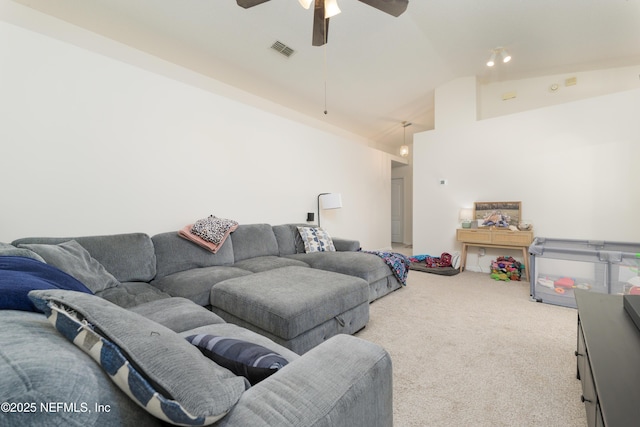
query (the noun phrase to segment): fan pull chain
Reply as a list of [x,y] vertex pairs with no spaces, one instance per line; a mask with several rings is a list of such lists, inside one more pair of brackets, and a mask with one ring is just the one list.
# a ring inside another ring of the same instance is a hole
[[326,51],[326,43],[324,46],[324,114],[326,115],[328,114],[327,107],[327,72]]
[[327,63],[327,41],[328,19],[324,19],[324,24],[325,28],[324,35],[324,43],[323,47],[324,57],[324,114],[326,115],[328,114],[327,105],[327,77],[328,73],[327,68],[328,70]]

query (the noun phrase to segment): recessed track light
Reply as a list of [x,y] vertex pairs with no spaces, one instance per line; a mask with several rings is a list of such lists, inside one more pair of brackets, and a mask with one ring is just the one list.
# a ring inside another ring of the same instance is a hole
[[504,47],[497,47],[491,50],[491,55],[489,59],[486,64],[489,67],[493,67],[498,56],[503,63],[508,63],[512,58],[511,56]]

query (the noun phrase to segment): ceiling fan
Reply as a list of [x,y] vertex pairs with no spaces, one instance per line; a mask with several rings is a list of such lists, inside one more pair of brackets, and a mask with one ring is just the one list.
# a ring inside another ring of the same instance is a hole
[[[328,34],[329,18],[340,13],[336,0],[305,0],[299,0],[299,2],[304,8],[309,9],[313,1],[314,3],[314,16],[312,46],[322,46],[328,41]],[[391,15],[397,17],[404,13],[408,5],[409,0],[359,0],[359,1]],[[237,0],[237,4],[244,8],[249,8],[266,2],[270,0]]]

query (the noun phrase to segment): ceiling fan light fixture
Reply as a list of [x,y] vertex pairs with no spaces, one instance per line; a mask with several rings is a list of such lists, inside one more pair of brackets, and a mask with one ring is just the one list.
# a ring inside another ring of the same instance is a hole
[[339,14],[341,11],[338,6],[337,1],[338,0],[324,0],[325,2],[325,18],[330,18]]
[[[329,18],[338,15],[341,11],[336,0],[298,0],[299,4],[306,9],[310,9],[312,4],[314,5],[313,27],[312,34],[312,46],[322,46],[327,43],[328,37]],[[392,16],[397,17],[406,11],[409,0],[359,0],[360,2],[379,10]],[[237,5],[245,9],[251,8],[270,1],[271,0],[236,0]]]

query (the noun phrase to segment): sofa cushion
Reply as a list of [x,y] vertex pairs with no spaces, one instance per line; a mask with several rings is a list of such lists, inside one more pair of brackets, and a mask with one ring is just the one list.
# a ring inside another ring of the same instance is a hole
[[30,296],[36,305],[48,316],[49,320],[63,335],[96,360],[126,394],[153,415],[166,422],[182,425],[206,425],[221,419],[238,400],[246,387],[245,380],[210,362],[198,351],[175,332],[136,313],[126,310],[107,302],[96,296],[67,291],[31,291]]
[[129,309],[176,332],[181,332],[199,327],[213,324],[224,323],[224,320],[209,310],[187,299],[179,297],[170,298],[148,302]]
[[0,309],[31,311],[38,311],[28,296],[29,291],[37,289],[64,289],[82,292],[91,293],[89,289],[76,279],[57,268],[31,258],[12,256],[0,256]]
[[249,271],[235,267],[223,266],[196,268],[175,273],[156,280],[152,281],[152,285],[172,296],[184,297],[202,306],[206,306],[209,304],[211,288],[216,284],[227,279],[231,278],[244,276],[253,274]]
[[147,302],[163,299],[169,299],[171,296],[152,285],[146,282],[123,282],[118,285],[96,293],[100,297],[124,308],[131,308]]
[[143,233],[126,233],[110,235],[58,238],[40,237],[24,238],[11,242],[16,246],[24,243],[57,244],[71,240],[75,240],[83,247],[120,282],[137,281],[148,282],[156,276],[156,261],[153,244],[150,237]]
[[[272,227],[278,243],[280,256],[285,256],[300,253],[305,253],[305,246],[297,227],[309,227],[309,224],[283,224],[281,225],[276,225]],[[357,240],[341,238],[332,236],[332,241],[337,252],[338,251],[358,251],[360,248],[360,242]]]
[[189,270],[196,268],[217,266],[232,265],[234,261],[233,249],[231,239],[227,239],[223,245],[219,248],[215,254],[203,248],[198,245],[179,236],[178,232],[166,232],[155,235],[151,238],[154,244],[157,261],[157,279],[179,272]]
[[288,361],[275,352],[265,347],[247,341],[226,337],[208,334],[197,334],[186,337],[187,341],[198,348],[205,356],[236,374],[247,378],[253,386],[273,374],[286,365]]
[[306,253],[319,252],[334,252],[335,248],[331,238],[327,232],[321,228],[313,227],[297,227],[304,244]]
[[[9,326],[0,328],[0,402],[11,402],[24,404],[23,408],[31,409],[30,405],[35,405],[35,410],[0,414],[0,426],[52,426],[117,427],[134,424],[138,427],[161,427],[161,422],[128,398],[91,358],[55,330],[41,313],[7,310],[0,310],[0,324]],[[57,410],[56,402],[74,405],[67,410]],[[97,404],[110,410],[95,410]],[[41,410],[42,407],[52,409],[48,412]]]
[[280,256],[290,255],[298,253],[305,253],[304,243],[298,230],[298,226],[309,226],[306,224],[284,224],[280,225],[272,226],[273,231],[278,243],[279,251]]
[[264,256],[279,256],[278,244],[271,225],[267,224],[250,224],[248,225],[240,225],[235,232],[231,234],[230,239],[233,243],[234,262],[238,262],[246,259]]
[[233,267],[241,268],[253,272],[258,272],[265,271],[277,268],[291,266],[308,267],[310,266],[302,261],[276,256],[263,256],[261,257],[251,258],[235,263]]
[[333,236],[332,239],[336,251],[359,251],[361,248],[359,240],[341,238]]
[[93,258],[87,250],[74,240],[70,240],[56,245],[46,244],[22,244],[18,247],[23,247],[38,253],[47,263],[56,267],[74,277],[80,281],[93,292],[98,292],[108,288],[117,286],[119,282],[114,276],[107,271],[103,265]]
[[317,252],[315,253],[287,255],[287,257],[308,263],[312,268],[341,273],[362,278],[370,284],[382,279],[393,274],[391,270],[381,258],[373,254],[361,252]]

